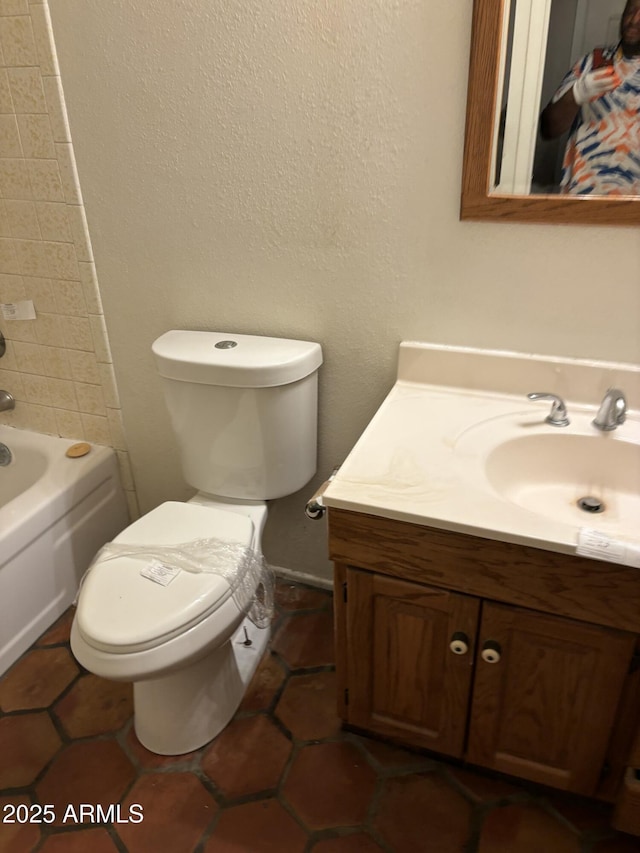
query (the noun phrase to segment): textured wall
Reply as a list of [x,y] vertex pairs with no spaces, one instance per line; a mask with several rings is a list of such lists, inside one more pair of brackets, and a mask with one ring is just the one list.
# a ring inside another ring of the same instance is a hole
[[113,446],[117,451],[132,516],[137,511],[116,386],[91,245],[77,174],[47,8],[43,3],[24,0],[0,0],[0,304],[32,299],[36,312],[36,320],[0,320],[0,326],[7,340],[7,351],[0,364],[0,386],[15,396],[15,410],[0,414],[0,422],[41,432]]
[[[169,328],[209,328],[320,340],[326,356],[321,374],[319,479],[344,457],[393,381],[398,341],[408,339],[630,361],[640,357],[640,237],[634,229],[460,223],[458,213],[472,0],[448,3],[414,0],[341,2],[325,0],[203,0],[133,3],[128,0],[49,0],[129,445],[142,509],[189,493],[181,478],[150,351],[152,339]],[[306,521],[301,510],[309,490],[273,504],[267,529],[266,552],[272,563],[322,575],[328,574],[324,525]]]

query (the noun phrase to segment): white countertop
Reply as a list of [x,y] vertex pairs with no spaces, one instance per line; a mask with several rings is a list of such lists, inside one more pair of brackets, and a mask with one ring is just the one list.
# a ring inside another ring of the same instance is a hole
[[[636,366],[410,343],[402,343],[400,353],[397,381],[325,492],[324,503],[328,506],[566,553],[575,553],[581,528],[594,528],[614,539],[625,540],[631,551],[640,545],[640,519],[630,519],[626,503],[623,512],[616,507],[615,494],[606,494],[607,512],[593,517],[578,509],[573,500],[543,515],[510,501],[488,482],[484,472],[484,455],[501,442],[517,436],[550,435],[597,436],[597,440],[640,444],[640,420],[637,409],[640,398],[640,368]],[[622,388],[629,404],[628,420],[614,431],[600,434],[590,424],[608,387]],[[528,402],[526,394],[532,391],[552,392],[564,397],[572,424],[561,429],[544,423],[550,407],[547,402]],[[598,484],[576,483],[576,500]],[[640,468],[630,476],[640,495]]]

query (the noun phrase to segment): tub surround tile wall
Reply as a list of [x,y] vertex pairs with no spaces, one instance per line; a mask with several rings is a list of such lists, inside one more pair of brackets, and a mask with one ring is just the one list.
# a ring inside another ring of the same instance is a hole
[[138,515],[135,489],[121,418],[120,405],[85,212],[82,199],[46,3],[23,0],[0,0],[0,303],[33,300],[37,317],[31,321],[0,321],[0,326],[7,340],[7,353],[0,363],[0,387],[15,395],[16,410],[0,414],[0,423],[114,447],[117,451],[132,518]]

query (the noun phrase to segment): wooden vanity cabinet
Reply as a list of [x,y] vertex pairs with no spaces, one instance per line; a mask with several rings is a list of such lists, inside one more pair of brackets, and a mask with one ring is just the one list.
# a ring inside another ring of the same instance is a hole
[[473,673],[470,654],[457,656],[448,650],[452,635],[457,632],[475,638],[480,604],[476,599],[443,590],[355,569],[346,569],[346,579],[342,586],[347,640],[345,647],[348,694],[346,698],[347,719],[352,725],[390,736],[400,737],[414,744],[456,757],[463,754],[468,703]]
[[330,508],[329,515],[330,552],[335,564],[337,667],[342,718],[351,726],[542,784],[587,795],[614,799],[625,774],[640,710],[634,654],[640,626],[640,574],[636,570],[533,549]]

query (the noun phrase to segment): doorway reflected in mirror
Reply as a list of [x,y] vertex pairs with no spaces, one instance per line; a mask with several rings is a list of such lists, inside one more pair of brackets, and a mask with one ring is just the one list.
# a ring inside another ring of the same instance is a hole
[[[640,195],[640,63],[638,42],[640,38],[640,0],[512,0],[503,24],[505,44],[499,116],[496,131],[493,190],[499,193],[600,195],[627,196]],[[623,25],[626,29],[625,50],[620,45]]]
[[[557,92],[575,56],[619,38],[619,9],[624,0],[473,0],[473,13],[460,215],[462,219],[480,220],[639,226],[640,222],[640,194],[572,194],[560,191],[561,168],[565,140],[541,142],[540,118],[547,101]],[[606,19],[598,34],[590,34],[589,7],[599,5]],[[631,112],[634,140],[628,147],[635,156],[640,149],[637,105]],[[564,45],[559,53],[548,42],[549,38]],[[634,9],[631,27],[633,38],[638,29]],[[582,46],[578,44],[579,23],[582,27]]]

